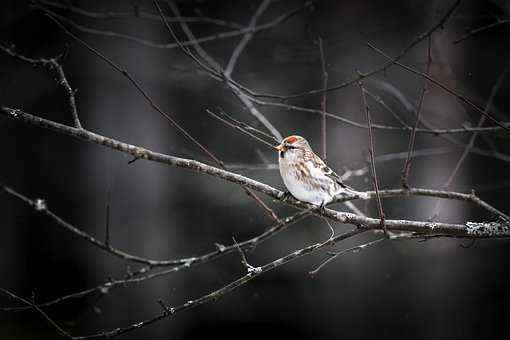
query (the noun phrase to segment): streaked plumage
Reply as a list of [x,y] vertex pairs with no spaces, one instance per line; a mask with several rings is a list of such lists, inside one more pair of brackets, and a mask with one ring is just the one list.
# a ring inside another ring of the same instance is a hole
[[279,152],[279,166],[281,175],[284,183],[289,192],[298,200],[318,205],[324,206],[333,200],[337,195],[346,194],[356,195],[360,197],[365,197],[364,193],[359,192],[344,184],[339,176],[326,165],[323,160],[314,153],[309,144],[303,137],[293,135],[284,139],[282,143],[276,148]]

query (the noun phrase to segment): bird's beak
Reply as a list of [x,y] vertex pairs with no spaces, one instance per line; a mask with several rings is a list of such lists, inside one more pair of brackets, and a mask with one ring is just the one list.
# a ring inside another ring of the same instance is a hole
[[275,147],[274,147],[277,151],[282,152],[280,151],[285,151],[285,149],[286,149],[284,144],[283,143],[279,145]]

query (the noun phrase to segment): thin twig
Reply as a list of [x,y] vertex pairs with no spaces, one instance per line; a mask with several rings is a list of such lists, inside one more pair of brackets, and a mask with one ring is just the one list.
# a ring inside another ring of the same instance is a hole
[[255,267],[249,264],[247,260],[246,256],[242,249],[237,242],[233,236],[232,239],[239,253],[241,258],[241,262],[245,267],[247,271],[247,273],[256,272],[260,271],[262,269],[259,267]]
[[380,225],[387,235],[387,231],[385,225],[385,215],[383,210],[381,201],[379,193],[379,188],[376,170],[374,156],[374,145],[373,134],[371,126],[371,120],[370,109],[367,103],[363,85],[360,80],[358,83],[360,89],[362,100],[363,107],[366,114],[366,118],[368,127],[369,145],[369,155],[373,187],[374,187],[376,195],[376,199],[379,213],[380,221]]
[[[409,188],[408,180],[410,171],[412,155],[413,155],[415,141],[416,135],[416,130],[420,122],[420,118],[422,111],[424,101],[428,88],[428,84],[426,80],[425,81],[421,93],[416,113],[416,120],[409,138],[408,151],[407,157],[404,164],[401,174],[401,183],[404,188]],[[430,72],[430,67],[432,62],[431,51],[431,36],[428,37],[427,51],[427,55],[426,74],[428,75]]]
[[19,296],[4,288],[0,287],[0,291],[14,299],[19,301],[28,306],[38,312],[44,319],[64,337],[69,339],[73,339],[75,337],[73,337],[61,327],[51,318],[39,307],[34,303],[27,300]]
[[456,0],[446,11],[437,23],[433,25],[428,29],[417,36],[393,59],[385,64],[377,68],[367,72],[362,73],[358,73],[356,77],[342,83],[330,87],[324,90],[323,88],[285,96],[270,94],[257,94],[256,97],[261,98],[269,98],[283,100],[297,99],[298,98],[318,94],[326,91],[328,92],[338,90],[357,83],[361,80],[384,71],[406,55],[411,49],[438,29],[443,29],[446,23],[460,4],[462,0]]
[[327,138],[326,123],[327,117],[326,113],[327,109],[327,91],[326,91],[328,83],[328,73],[326,68],[326,64],[323,45],[323,40],[319,35],[318,39],[318,43],[320,55],[323,83],[323,87],[324,91],[322,95],[321,104],[321,109],[323,113],[321,123],[322,148],[322,157],[325,162],[327,159]]
[[[195,50],[205,61],[209,63],[209,67],[201,61],[188,49],[180,44],[179,40],[169,24],[166,20],[163,12],[157,0],[152,0],[162,20],[164,25],[176,43],[178,43],[182,52],[189,57],[202,68],[206,70],[213,68],[215,70],[208,73],[215,79],[218,79],[217,73],[221,75],[221,79],[229,79],[229,77],[225,77],[221,68],[217,62],[205,52],[198,43],[192,45]],[[279,219],[275,212],[250,189],[248,188],[243,188],[247,195],[253,198],[258,205],[265,211],[268,216],[278,223]],[[190,40],[193,40],[194,36],[186,23],[181,22],[181,27]],[[180,15],[178,8],[172,1],[168,1],[169,5],[178,18]],[[226,83],[233,87],[237,85],[232,81]],[[218,164],[222,169],[226,169],[222,161]],[[273,127],[268,121],[270,127]]]
[[329,263],[334,260],[340,256],[344,255],[344,254],[352,252],[353,253],[362,251],[364,249],[374,245],[381,242],[382,241],[388,239],[385,237],[383,237],[372,241],[358,245],[342,250],[343,251],[328,252],[329,257],[313,270],[308,273],[313,276],[317,274],[324,267]]
[[[240,36],[250,31],[254,33],[258,33],[270,30],[285,22],[303,10],[312,6],[317,0],[313,1],[307,1],[302,6],[292,9],[285,13],[280,15],[274,19],[259,25],[252,30],[244,27],[230,31],[213,34],[198,38],[194,40],[185,41],[177,43],[160,43],[122,33],[91,28],[75,22],[70,19],[58,14],[46,7],[38,5],[34,5],[34,7],[41,9],[64,21],[78,31],[90,34],[112,38],[116,38],[136,43],[145,46],[153,48],[166,49],[180,48],[182,46],[191,46],[197,43],[203,43],[226,39]],[[178,21],[181,23],[186,22],[181,16],[179,20],[172,20],[173,22]]]
[[[464,150],[456,165],[452,171],[448,179],[444,185],[445,188],[449,188],[462,164],[470,150],[474,145],[475,141],[478,136],[479,132],[475,131],[471,136],[468,143],[464,149]],[[495,97],[503,82],[508,73],[506,68],[500,75],[492,89],[485,109],[486,112],[490,110],[493,104]],[[486,116],[481,116],[478,122],[477,127],[482,127],[486,120]]]
[[73,339],[78,340],[105,338],[111,338],[138,329],[145,327],[184,310],[196,307],[205,303],[216,300],[225,296],[226,294],[243,285],[262,274],[277,268],[285,264],[303,257],[317,252],[326,247],[330,246],[335,243],[352,237],[360,233],[360,230],[354,229],[333,238],[330,242],[324,243],[317,243],[295,251],[287,255],[277,259],[262,266],[257,270],[252,270],[236,280],[220,288],[198,298],[188,301],[183,304],[177,306],[171,307],[172,313],[169,313],[165,310],[160,314],[148,319],[123,327],[114,329],[110,331],[105,331],[85,336],[73,337]]
[[[478,135],[478,132],[474,132],[471,136],[468,143],[465,147],[461,155],[445,183],[444,182],[443,189],[446,190],[449,188],[455,177],[473,146]],[[500,75],[497,80],[492,89],[488,100],[485,109],[486,112],[489,111],[493,104],[495,97],[505,78],[509,71],[506,68]],[[436,218],[439,214],[441,209],[441,201],[437,200],[433,214],[431,218],[432,220]],[[479,120],[477,127],[482,127],[486,120],[486,116],[482,115]]]
[[[394,64],[406,70],[427,80],[441,88],[455,97],[460,101],[466,104],[482,115],[489,119],[506,131],[510,132],[510,128],[505,124],[499,121],[488,112],[481,108],[463,95],[457,92],[441,82],[424,73],[417,70],[409,66],[402,64],[401,62],[395,61]],[[373,50],[390,60],[394,60],[384,52],[376,47],[370,43],[366,44]]]
[[[339,114],[335,114],[328,112],[324,113],[321,109],[316,109],[299,106],[286,103],[270,102],[265,101],[252,97],[250,97],[251,102],[262,107],[266,106],[301,112],[314,113],[322,115],[324,114],[329,118],[333,119],[357,128],[368,129],[368,125],[357,122],[344,117]],[[503,128],[499,126],[484,127],[480,128],[464,126],[460,128],[442,129],[424,129],[420,128],[416,129],[417,133],[422,133],[435,135],[452,134],[460,134],[478,131],[486,133],[491,133],[503,130]],[[372,129],[377,130],[397,132],[408,132],[412,131],[412,127],[408,126],[392,126],[377,124],[372,124]],[[510,122],[502,122],[506,127],[510,127]]]
[[457,44],[477,34],[485,31],[492,28],[510,23],[510,19],[497,19],[497,21],[493,23],[482,26],[475,29],[470,30],[470,31],[458,39],[454,41],[453,40],[453,44]]
[[[196,52],[216,70],[217,76],[209,72],[212,78],[225,83],[231,90],[238,99],[259,122],[279,141],[283,139],[282,135],[276,128],[253,104],[248,95],[253,93],[245,87],[232,80],[232,78],[224,72],[219,64],[203,49],[186,23],[181,22],[181,28],[186,35],[189,41],[194,41],[192,45]],[[191,52],[184,47],[177,39],[169,24],[165,22],[165,25],[173,38],[180,46],[181,51],[182,51],[189,56]],[[180,15],[178,8],[173,2],[169,2],[170,7],[174,12],[176,16]],[[163,21],[164,21],[163,13],[157,1],[153,0],[153,1],[159,12]],[[203,68],[203,67],[195,56],[193,60]],[[247,30],[246,34],[255,34],[252,32]]]
[[69,106],[75,128],[82,128],[78,114],[76,103],[75,95],[75,91],[71,87],[65,75],[62,65],[60,64],[60,60],[63,58],[65,53],[55,57],[47,59],[45,58],[40,58],[36,59],[27,57],[15,51],[13,47],[11,48],[5,47],[7,46],[0,45],[0,50],[17,59],[25,62],[35,66],[42,66],[47,68],[55,73],[57,77],[57,84],[62,85],[67,93],[68,97]]
[[108,64],[111,67],[125,77],[143,97],[147,101],[149,105],[163,117],[183,135],[183,136],[194,144],[208,156],[217,163],[221,165],[221,161],[218,159],[203,145],[190,134],[167,113],[162,110],[154,101],[142,87],[138,81],[125,69],[120,66],[100,52],[78,37],[61,24],[56,18],[49,14],[46,15],[61,28],[65,33]]
[[[71,13],[94,19],[126,19],[137,18],[155,21],[159,21],[160,19],[159,15],[146,12],[142,10],[135,5],[132,11],[120,12],[104,11],[106,12],[95,12],[80,7],[74,6],[70,3],[62,3],[44,0],[37,0],[37,3],[56,8],[62,9]],[[169,22],[179,22],[183,21],[189,23],[206,23],[222,27],[238,29],[244,28],[243,26],[237,23],[225,20],[200,15],[195,17],[166,17]]]
[[367,89],[365,87],[365,93],[381,106],[387,111],[403,126],[410,129],[412,128],[394,111],[387,103],[383,101],[381,97],[373,93]]
[[226,77],[230,77],[234,69],[241,54],[250,40],[253,38],[255,29],[258,21],[269,6],[273,0],[263,0],[253,15],[250,21],[248,26],[248,30],[243,36],[241,40],[236,47],[232,53],[230,58],[225,68],[224,73]]
[[223,115],[221,109],[220,112],[222,113],[216,113],[211,110],[207,109],[206,108],[206,112],[210,114],[210,115],[224,123],[229,126],[251,137],[267,146],[274,151],[274,148],[276,145],[271,144],[259,137],[243,128],[242,126],[235,123],[225,118],[226,115]]
[[[227,254],[237,251],[239,246],[242,249],[253,249],[260,244],[282,232],[291,226],[310,215],[310,211],[302,211],[284,219],[278,224],[272,226],[262,233],[256,236],[236,244],[227,245],[223,245],[216,243],[216,250],[204,254],[199,256],[174,260],[175,266],[153,273],[148,272],[156,266],[146,266],[134,273],[131,273],[123,279],[111,279],[97,286],[63,296],[37,305],[40,307],[49,307],[63,302],[88,296],[95,293],[104,295],[108,293],[113,289],[125,287],[129,285],[138,284],[144,281],[162,277],[182,270],[186,270],[193,266],[211,261]],[[28,309],[23,307],[12,307],[8,308],[0,308],[0,310],[7,311]]]

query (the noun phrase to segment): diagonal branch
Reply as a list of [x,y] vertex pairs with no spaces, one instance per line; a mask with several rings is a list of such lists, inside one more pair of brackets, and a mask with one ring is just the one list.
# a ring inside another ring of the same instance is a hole
[[[322,147],[322,157],[325,162],[327,159],[327,130],[326,132],[327,117],[326,113],[327,107],[327,91],[324,91],[322,95],[321,104],[322,116],[321,125]],[[327,89],[328,81],[328,73],[326,68],[326,64],[323,45],[323,40],[319,35],[318,39],[318,43],[320,56],[322,73],[323,83],[323,90]]]
[[[402,64],[401,62],[395,61],[394,64],[406,70],[427,80],[441,88],[455,97],[460,101],[466,104],[482,115],[494,122],[497,125],[510,133],[510,128],[505,124],[499,121],[488,112],[481,108],[466,97],[439,81],[426,74],[415,69],[409,66]],[[393,59],[381,50],[369,43],[367,45],[373,50],[388,59],[393,60]]]
[[41,316],[57,330],[64,338],[73,339],[73,337],[67,332],[62,328],[52,319],[39,307],[34,303],[27,300],[19,296],[4,288],[0,287],[0,291],[12,298],[21,302],[24,304],[29,306],[29,308],[33,309],[38,312]]
[[[189,41],[193,41],[193,47],[197,53],[213,67],[214,67],[221,76],[212,78],[226,83],[226,84],[238,99],[259,122],[279,141],[283,139],[282,135],[266,117],[255,107],[250,98],[245,92],[246,88],[241,86],[232,80],[232,78],[223,71],[221,67],[201,46],[186,23],[181,22],[180,26],[187,37]],[[176,42],[176,43],[181,44],[174,33],[169,24],[165,21],[163,13],[157,1],[153,1],[167,29]],[[180,15],[178,8],[171,0],[168,4],[175,14],[178,18]],[[180,49],[187,55],[191,54],[184,46],[180,45]],[[192,58],[196,63],[196,57]]]
[[363,107],[365,111],[368,128],[369,144],[369,157],[372,179],[372,183],[375,191],[380,220],[380,225],[386,233],[385,220],[385,215],[383,210],[381,201],[379,193],[379,188],[376,170],[374,156],[374,143],[373,134],[371,126],[371,120],[370,109],[367,102],[365,93],[363,85],[360,80],[358,84],[360,89],[362,99]]
[[[187,269],[196,265],[206,263],[230,253],[238,251],[238,248],[252,250],[260,244],[282,232],[291,226],[309,216],[310,216],[310,211],[300,211],[299,213],[285,218],[278,224],[272,226],[262,233],[256,236],[236,244],[235,243],[226,246],[215,242],[216,250],[204,254],[200,256],[185,258],[177,260],[173,260],[173,267],[162,270],[158,272],[147,274],[147,272],[158,266],[145,266],[136,273],[132,273],[123,279],[110,280],[97,286],[73,293],[42,303],[38,304],[39,307],[49,307],[69,300],[81,298],[95,293],[106,294],[114,289],[124,287],[144,281],[158,278]],[[0,308],[2,311],[21,310],[28,309],[28,307],[12,307],[8,308]]]
[[226,77],[230,77],[234,69],[241,54],[248,43],[252,39],[254,35],[254,31],[256,27],[258,21],[265,11],[269,6],[273,0],[263,0],[253,15],[250,21],[248,27],[248,31],[244,35],[239,43],[232,53],[227,65],[225,68],[224,73]]
[[[276,200],[283,201],[285,196],[283,192],[268,185],[232,172],[225,170],[193,160],[158,153],[142,147],[129,144],[82,129],[75,128],[29,114],[19,110],[4,107],[0,107],[0,115],[10,119],[41,127],[88,142],[104,146],[133,156],[137,158],[144,159],[168,165],[173,167],[186,168],[246,187],[262,193]],[[449,234],[465,237],[473,237],[466,225],[434,222],[426,222],[407,220],[386,220],[385,224],[388,229],[393,230],[415,231],[424,233],[431,232]],[[299,201],[292,198],[286,198],[285,203],[300,209],[310,209],[313,214],[325,217],[338,222],[360,226],[369,229],[381,229],[381,219],[358,216],[350,213],[340,212],[327,208],[322,211],[316,206]],[[510,234],[510,230],[503,229],[499,232],[487,231],[487,236],[494,237],[502,237]],[[344,201],[355,199],[355,197],[346,197]],[[367,196],[376,197],[370,191]]]
[[505,25],[510,23],[510,19],[500,19],[498,18],[496,22],[479,27],[471,30],[461,37],[453,42],[453,44],[457,44],[477,34],[485,31],[494,27]]
[[[104,19],[124,19],[137,18],[154,21],[159,21],[160,19],[159,15],[154,14],[141,10],[137,5],[133,5],[133,10],[124,12],[114,12],[110,11],[100,12],[96,12],[72,5],[71,3],[63,3],[45,0],[37,0],[37,3],[47,6],[64,10],[68,12],[88,18],[103,20]],[[242,25],[229,21],[210,17],[202,15],[191,17],[165,17],[170,22],[179,22],[183,21],[189,23],[206,23],[222,27],[237,29],[245,28]]]
[[[401,174],[401,180],[403,188],[409,188],[408,178],[410,173],[411,162],[413,154],[416,135],[416,130],[419,124],[423,106],[424,101],[428,88],[427,80],[423,85],[417,109],[416,114],[416,120],[409,138],[408,150],[407,157],[404,164]],[[431,36],[428,37],[427,55],[427,59],[426,74],[428,75],[430,72],[430,68],[432,60],[431,53]]]
[[461,3],[461,0],[456,0],[443,15],[440,20],[428,29],[417,36],[394,58],[389,61],[385,64],[368,72],[362,73],[358,73],[356,77],[342,83],[330,87],[326,89],[317,89],[291,95],[284,96],[268,94],[259,94],[255,97],[264,98],[269,98],[283,100],[297,99],[298,98],[317,94],[327,92],[338,90],[357,83],[362,80],[384,71],[401,59],[414,47],[420,43],[423,40],[439,29],[443,29],[446,23]]

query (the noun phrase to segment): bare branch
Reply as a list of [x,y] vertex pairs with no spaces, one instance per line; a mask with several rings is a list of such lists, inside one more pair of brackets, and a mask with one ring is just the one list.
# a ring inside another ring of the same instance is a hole
[[397,56],[387,63],[377,68],[365,73],[358,73],[356,77],[337,85],[332,86],[326,89],[317,89],[292,95],[284,96],[268,94],[259,94],[255,97],[264,98],[268,98],[284,100],[289,100],[321,93],[325,91],[328,92],[338,90],[357,83],[361,80],[384,71],[406,55],[411,49],[440,28],[441,30],[460,4],[462,0],[456,0],[448,10],[443,15],[439,21],[427,30],[415,37]]
[[253,279],[266,272],[272,270],[292,261],[296,260],[302,257],[318,252],[324,248],[332,245],[336,242],[349,238],[361,232],[360,230],[356,229],[342,234],[335,237],[327,243],[317,243],[295,251],[287,255],[258,268],[260,270],[253,270],[236,280],[208,294],[202,296],[193,300],[189,300],[183,304],[171,308],[172,313],[169,313],[164,310],[161,314],[156,315],[155,317],[120,328],[85,336],[73,337],[73,339],[80,340],[90,339],[111,338],[129,332],[133,330],[142,328],[159,321],[181,311],[196,307],[205,303],[221,298],[238,287],[242,286]]
[[[283,138],[280,133],[259,110],[255,107],[248,96],[244,93],[247,89],[235,82],[223,71],[219,65],[200,45],[187,25],[181,22],[181,27],[189,40],[194,42],[193,46],[196,52],[213,67],[215,68],[219,76],[214,76],[213,78],[220,81],[225,82],[236,96],[255,118],[259,120],[277,140],[281,141]],[[154,3],[167,29],[178,44],[180,43],[168,23],[164,21],[163,13],[157,1],[154,0]],[[177,7],[171,1],[169,4],[177,17],[180,15]],[[181,51],[190,56],[190,53],[184,46],[180,45]],[[196,57],[192,57],[193,60],[203,67],[197,59]]]
[[[70,3],[62,3],[44,0],[37,0],[38,3],[48,6],[61,9],[85,17],[95,19],[124,19],[137,18],[154,21],[160,21],[159,15],[146,12],[142,10],[135,4],[132,11],[122,12],[114,12],[110,11],[100,12],[96,12],[74,6]],[[206,23],[222,27],[238,29],[244,28],[243,26],[237,23],[220,19],[208,17],[203,15],[193,17],[165,17],[170,22],[181,22],[181,21],[189,23]]]
[[372,183],[375,190],[376,195],[376,199],[379,213],[380,221],[381,228],[383,228],[386,234],[385,219],[385,215],[383,211],[382,205],[379,193],[379,188],[376,170],[374,156],[374,143],[372,130],[371,125],[371,120],[370,109],[367,103],[363,85],[360,80],[358,84],[360,89],[362,100],[363,107],[365,111],[367,120],[369,141],[369,154],[370,164],[372,179]]
[[[465,147],[461,155],[447,180],[443,185],[443,189],[447,190],[450,186],[462,165],[468,154],[473,147],[476,139],[478,135],[478,132],[474,132],[470,138],[468,143]],[[492,105],[496,95],[506,76],[509,71],[505,69],[501,74],[492,89],[488,100],[485,108],[485,112],[489,111]],[[431,219],[435,219],[439,215],[441,208],[441,201],[437,201],[433,214]],[[482,115],[480,118],[477,127],[482,127],[485,122],[486,116]]]
[[[82,129],[74,128],[26,113],[22,111],[4,107],[0,107],[0,115],[8,118],[44,128],[88,142],[104,146],[139,158],[164,164],[174,167],[186,168],[231,182],[257,191],[277,200],[283,200],[285,193],[270,186],[240,175],[193,160],[158,153],[142,147],[132,145]],[[313,213],[342,223],[353,224],[358,226],[362,225],[367,228],[380,229],[380,219],[366,218],[348,213],[339,212],[326,208],[323,212],[316,206],[288,198],[285,203],[301,209],[313,209]],[[401,220],[386,220],[385,225],[389,229],[424,232],[432,231],[458,234],[468,236],[466,228],[463,224],[456,224],[425,222]],[[356,197],[347,197],[339,202],[360,198]],[[367,195],[373,197],[369,191]]]
[[241,262],[245,267],[247,271],[248,274],[252,272],[257,272],[261,271],[261,267],[254,267],[248,263],[246,256],[242,249],[237,242],[234,237],[232,237],[234,244],[236,247],[239,253],[241,258]]
[[[488,112],[487,112],[474,103],[466,97],[458,93],[454,90],[437,80],[428,75],[402,63],[395,61],[394,64],[414,74],[424,78],[441,88],[455,97],[460,101],[466,104],[482,115],[486,117],[505,130],[510,132],[510,128],[506,125],[504,123],[500,122]],[[386,58],[392,60],[394,60],[385,53],[368,42],[369,47]]]
[[[179,48],[182,46],[191,46],[197,43],[203,43],[226,39],[240,36],[250,31],[257,33],[270,30],[283,23],[305,9],[311,7],[316,0],[314,1],[308,1],[301,6],[291,10],[263,24],[257,26],[252,30],[245,28],[241,28],[234,30],[206,36],[188,41],[169,43],[160,43],[121,33],[91,28],[77,23],[65,17],[58,14],[43,6],[35,5],[38,8],[65,22],[78,31],[95,35],[121,39],[133,42],[147,47],[165,49]],[[181,16],[180,20],[173,20],[181,23],[185,22]]]
[[[453,180],[457,173],[470,150],[474,145],[475,141],[478,136],[479,132],[475,131],[471,136],[468,143],[465,148],[463,152],[456,165],[452,171],[448,179],[444,185],[445,188],[449,188]],[[505,69],[501,74],[497,80],[491,91],[489,98],[484,111],[486,112],[490,111],[494,101],[495,97],[505,78],[509,71]],[[486,116],[481,116],[477,125],[477,127],[482,127],[486,120]]]
[[247,28],[249,29],[244,35],[241,40],[232,53],[227,65],[225,68],[224,73],[226,77],[230,77],[233,71],[242,52],[250,40],[253,38],[255,29],[258,21],[265,11],[269,6],[273,0],[263,0],[253,15],[251,19]]
[[[278,107],[286,110],[290,110],[304,112],[320,114],[341,122],[357,128],[368,129],[367,125],[343,117],[338,114],[334,114],[317,109],[309,108],[285,103],[269,102],[252,97],[251,96],[250,101],[259,106],[267,106]],[[504,129],[504,128],[500,126],[482,127],[480,128],[464,126],[460,128],[442,129],[424,129],[420,128],[416,129],[416,133],[422,133],[435,135],[452,134],[460,134],[478,131],[487,133],[500,131]],[[396,132],[408,132],[412,131],[412,127],[408,126],[392,126],[377,124],[372,124],[372,129]],[[510,122],[501,122],[506,128],[510,127]]]
[[345,249],[341,251],[328,252],[329,258],[327,259],[323,262],[317,267],[313,270],[308,273],[313,276],[317,274],[324,267],[329,263],[339,257],[343,255],[351,252],[354,253],[359,252],[364,249],[372,246],[382,241],[388,239],[385,237],[383,237],[372,241],[355,246]]
[[[413,154],[416,134],[416,130],[420,122],[420,118],[426,93],[428,88],[426,80],[422,88],[422,89],[416,114],[416,120],[411,133],[409,140],[407,157],[402,170],[401,177],[402,186],[405,188],[409,188],[408,180],[410,171],[412,155]],[[432,60],[431,53],[431,36],[428,37],[427,56],[426,74],[429,75]]]
[[318,41],[321,63],[323,83],[323,87],[324,91],[322,95],[321,106],[322,114],[321,126],[322,146],[322,157],[326,162],[327,158],[327,146],[326,123],[327,117],[326,113],[327,107],[327,91],[326,91],[328,83],[328,71],[327,73],[325,58],[322,38],[319,35]]
[[[122,288],[134,284],[138,284],[144,281],[162,277],[182,270],[186,270],[193,266],[211,261],[227,254],[237,251],[239,246],[242,249],[253,249],[260,244],[282,232],[294,224],[302,220],[310,215],[310,211],[303,211],[283,219],[280,223],[272,226],[262,233],[256,236],[236,244],[232,244],[227,246],[216,243],[216,250],[204,254],[200,256],[185,258],[177,260],[173,260],[173,267],[153,273],[147,273],[157,266],[146,266],[134,273],[132,273],[123,279],[109,280],[97,286],[74,293],[63,296],[37,305],[40,307],[49,307],[69,300],[81,298],[96,293],[104,295],[117,288]],[[9,308],[0,308],[5,311],[29,309],[22,307],[11,307]]]
[[4,288],[0,287],[0,291],[12,298],[19,301],[33,309],[39,313],[47,322],[51,324],[51,326],[57,330],[62,336],[69,339],[73,339],[73,337],[67,332],[62,328],[52,319],[40,308],[35,304],[15,294]]
[[65,75],[62,65],[61,66],[60,61],[64,56],[64,54],[49,59],[41,58],[36,59],[27,57],[21,54],[16,52],[13,47],[9,48],[0,44],[0,50],[13,57],[19,60],[30,64],[36,66],[41,66],[45,67],[54,72],[57,77],[57,83],[63,86],[68,95],[69,107],[73,120],[75,128],[82,128],[78,115],[75,97],[75,91],[71,87]]
[[454,41],[453,40],[453,44],[457,44],[479,33],[483,32],[492,28],[504,25],[510,23],[510,19],[500,19],[498,18],[496,22],[473,29],[458,39]]

